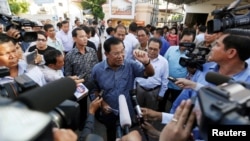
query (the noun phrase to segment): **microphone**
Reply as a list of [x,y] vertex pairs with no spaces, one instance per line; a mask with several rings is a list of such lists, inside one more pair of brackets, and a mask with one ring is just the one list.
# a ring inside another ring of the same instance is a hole
[[142,124],[144,121],[142,114],[142,112],[139,104],[137,99],[136,92],[135,90],[130,90],[130,95],[132,98],[133,105],[137,115],[139,119],[140,124]]
[[42,87],[39,87],[28,91],[23,93],[23,94],[19,96],[14,100],[20,102],[25,105],[30,109],[39,111],[44,112],[49,112],[54,109],[54,108],[60,104],[65,100],[73,95],[76,89],[76,83],[70,78],[67,77],[56,80],[47,84]]
[[[144,121],[144,117],[143,119],[141,108],[138,102],[136,94],[136,90],[132,89],[134,90],[130,90],[130,95],[132,98],[133,105],[135,110],[138,117],[139,125],[141,126],[142,123],[143,125]],[[147,130],[143,128],[142,129],[142,130],[144,134],[147,141],[149,140],[149,138],[147,134]]]
[[116,141],[120,141],[120,139],[121,139],[123,135],[121,126],[118,120],[116,123]]
[[128,108],[128,107],[125,96],[122,94],[120,95],[119,96],[119,114],[120,124],[123,129],[124,129],[125,133],[125,135],[129,133],[129,129],[131,126],[131,121],[130,114]]
[[205,80],[210,83],[217,85],[220,85],[224,83],[232,82],[233,80],[233,79],[227,76],[219,74],[220,73],[214,72],[207,72],[206,77],[205,75]]

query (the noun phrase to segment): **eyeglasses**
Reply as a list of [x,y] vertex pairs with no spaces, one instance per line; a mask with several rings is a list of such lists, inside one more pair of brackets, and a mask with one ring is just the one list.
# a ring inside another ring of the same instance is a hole
[[45,42],[47,40],[45,39],[37,39],[37,41],[40,41]]
[[149,47],[148,46],[148,50],[153,51],[158,51],[160,49]]
[[110,54],[115,57],[119,57],[120,55],[124,55],[125,54],[125,50],[124,50],[120,52],[116,52],[110,53]]

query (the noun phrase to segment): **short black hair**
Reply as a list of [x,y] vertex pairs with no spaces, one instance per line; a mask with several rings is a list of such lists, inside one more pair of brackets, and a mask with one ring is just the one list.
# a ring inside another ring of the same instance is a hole
[[114,29],[113,27],[108,27],[106,30],[106,31],[109,36],[111,32],[115,30]]
[[70,22],[66,20],[65,20],[61,22],[62,26],[64,24],[68,24]]
[[223,42],[225,50],[227,50],[231,48],[233,48],[237,50],[237,53],[240,59],[240,60],[244,61],[248,59],[250,56],[250,47],[249,49],[250,38],[248,36],[244,36],[232,34],[228,34],[228,36],[226,36],[223,40]]
[[44,52],[43,56],[45,61],[45,65],[48,66],[50,64],[56,64],[57,62],[57,57],[61,56],[62,54],[63,56],[62,52],[56,49],[51,49],[53,50],[48,50]]
[[161,50],[162,42],[160,39],[153,37],[149,39],[148,44],[149,46],[150,42],[154,42],[159,43],[159,47]]
[[200,32],[206,32],[206,28],[207,29],[205,25],[200,25],[198,28]]
[[93,27],[89,27],[91,33],[91,37],[94,37],[96,33],[96,29]]
[[45,32],[43,31],[37,31],[37,34],[41,34],[42,35],[47,39],[47,36]]
[[44,30],[47,31],[49,30],[47,29],[53,28],[55,27],[51,24],[45,24],[44,26]]
[[137,32],[138,35],[138,31],[143,30],[146,34],[147,35],[149,36],[150,34],[148,30],[144,27],[138,27]]
[[13,42],[11,43],[16,44],[16,41],[11,37],[3,33],[0,33],[0,45],[8,42]]
[[77,31],[83,30],[84,31],[82,28],[79,27],[75,28],[72,32],[72,37],[77,37]]
[[182,39],[184,35],[189,35],[187,36],[192,35],[193,36],[193,40],[191,41],[194,41],[196,36],[196,32],[195,29],[191,28],[187,28],[183,29],[181,36],[180,40],[181,39]]
[[62,26],[62,23],[60,22],[59,22],[55,25],[59,28],[63,27]]
[[81,26],[80,24],[80,28],[81,28],[87,33],[85,34],[89,34],[91,30],[90,29],[88,26],[82,24]]
[[98,25],[98,23],[95,19],[92,23],[94,25]]
[[124,42],[119,39],[120,38],[113,37],[110,38],[106,40],[105,41],[103,47],[104,45],[104,49],[106,53],[109,53],[111,49],[112,44],[113,45],[117,45],[121,43],[121,45],[122,43],[124,48],[125,48],[123,43]]
[[129,28],[130,31],[135,32],[137,31],[137,27],[138,28],[136,23],[135,22],[131,22],[133,23],[130,23]]
[[155,30],[157,34],[160,34],[158,35],[163,36],[164,32],[163,34],[163,28],[156,28]]

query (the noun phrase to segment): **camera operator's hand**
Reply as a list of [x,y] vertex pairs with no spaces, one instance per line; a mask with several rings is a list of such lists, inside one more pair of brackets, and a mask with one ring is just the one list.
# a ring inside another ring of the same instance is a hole
[[196,85],[196,83],[190,80],[183,78],[178,78],[176,82],[174,83],[181,88],[184,88],[182,89],[187,88],[195,89]]
[[191,135],[192,128],[193,124],[195,121],[195,113],[193,112],[191,112],[190,117],[188,114],[190,110],[192,102],[189,100],[185,101],[183,100],[180,105],[177,109],[171,122],[166,125],[163,129],[160,135],[160,140],[158,141],[186,141],[190,139]]
[[89,106],[89,113],[93,115],[94,115],[97,110],[101,107],[101,103],[103,99],[104,98],[100,98],[98,97],[92,101]]
[[160,133],[162,133],[156,129],[149,123],[145,121],[142,125],[142,128],[146,129],[148,135],[153,138],[159,138],[160,137]]
[[147,121],[148,120],[153,121],[160,120],[161,122],[162,118],[162,113],[160,112],[155,111],[151,109],[145,108],[141,108],[143,117],[145,121],[146,120]]
[[54,141],[77,141],[77,135],[70,129],[63,129],[53,128],[53,133]]
[[43,59],[42,55],[38,53],[37,49],[35,49],[35,50],[37,54],[35,58],[35,64],[40,64],[43,60]]
[[79,77],[77,76],[67,76],[70,78],[74,80],[76,84],[83,83],[84,81],[84,79],[79,79]]
[[142,141],[142,138],[138,131],[135,130],[128,133],[128,134],[122,137],[119,141]]
[[19,39],[21,36],[20,32],[16,29],[12,28],[10,28],[6,33],[7,35],[15,39]]
[[104,101],[102,101],[101,105],[102,111],[106,114],[108,114],[112,112],[111,107]]
[[150,63],[149,60],[150,62],[149,56],[148,58],[147,52],[143,51],[144,50],[135,49],[133,52],[133,54],[135,58],[136,59],[141,62],[141,63],[145,65],[146,64]]

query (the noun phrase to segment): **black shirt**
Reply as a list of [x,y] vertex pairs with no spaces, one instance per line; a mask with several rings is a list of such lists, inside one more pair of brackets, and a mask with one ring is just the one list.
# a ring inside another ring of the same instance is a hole
[[40,50],[37,48],[36,47],[36,45],[32,46],[28,49],[28,52],[31,52],[35,50],[36,48],[37,49],[38,53],[43,55],[47,50],[52,50],[56,49],[50,46],[46,46],[48,47],[44,50]]

